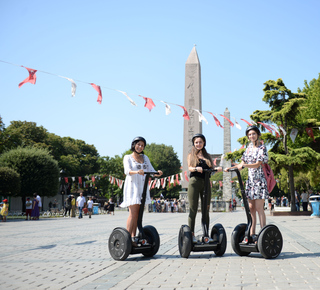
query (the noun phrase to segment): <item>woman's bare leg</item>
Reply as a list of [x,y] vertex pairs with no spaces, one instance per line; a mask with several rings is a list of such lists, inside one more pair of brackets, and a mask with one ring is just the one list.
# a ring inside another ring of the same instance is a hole
[[139,204],[134,204],[136,205],[129,206],[129,216],[127,220],[127,229],[131,236],[131,237],[135,237],[137,228],[137,224],[139,212],[140,206]]
[[252,226],[250,232],[250,234],[251,236],[255,234],[256,222],[257,222],[256,215],[256,200],[250,200],[249,198],[248,202],[249,200],[249,206],[250,212],[252,219]]
[[256,203],[256,210],[258,213],[260,223],[260,227],[263,228],[266,224],[266,218],[264,208],[265,201],[264,199],[260,199],[255,201]]

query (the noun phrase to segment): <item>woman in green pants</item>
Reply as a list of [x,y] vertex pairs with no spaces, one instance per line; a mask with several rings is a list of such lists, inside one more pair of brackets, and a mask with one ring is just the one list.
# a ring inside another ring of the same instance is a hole
[[[206,142],[204,135],[200,134],[195,134],[192,139],[193,146],[191,152],[188,156],[188,168],[190,172],[190,178],[189,182],[188,191],[189,211],[188,224],[191,230],[193,237],[193,242],[196,243],[196,239],[194,235],[195,221],[198,208],[198,201],[200,196],[202,202],[207,202],[202,200],[202,193],[204,189],[205,181],[205,174],[203,169],[209,169],[213,167],[213,162],[211,156],[207,152],[205,148]],[[211,194],[208,194],[208,199],[207,203],[209,208],[210,204]],[[209,211],[208,209],[206,220],[207,218],[207,223],[209,226]],[[216,167],[217,171],[222,171],[222,167]]]

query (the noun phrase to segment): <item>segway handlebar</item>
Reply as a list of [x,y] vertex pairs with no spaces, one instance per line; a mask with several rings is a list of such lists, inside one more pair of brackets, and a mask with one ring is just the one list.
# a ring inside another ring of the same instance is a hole
[[146,172],[145,170],[144,174],[147,175],[145,174],[154,175],[159,174],[158,170],[157,172]]

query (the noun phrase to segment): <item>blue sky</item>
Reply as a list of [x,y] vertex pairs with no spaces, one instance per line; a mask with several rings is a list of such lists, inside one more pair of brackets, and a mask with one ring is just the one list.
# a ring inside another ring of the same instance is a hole
[[[264,82],[268,80],[282,78],[288,88],[295,92],[304,86],[304,80],[308,81],[318,77],[320,58],[319,50],[320,2],[315,0],[251,1],[126,1],[37,1],[0,0],[0,60],[38,70],[36,84],[25,84],[19,89],[17,85],[29,75],[25,68],[0,62],[0,113],[7,127],[12,120],[31,121],[43,126],[50,132],[63,137],[68,136],[95,145],[101,157],[120,155],[129,148],[134,136],[144,136],[148,143],[172,145],[181,161],[183,148],[183,110],[176,106],[171,106],[172,114],[165,116],[165,106],[157,100],[184,105],[185,63],[195,43],[201,65],[202,85],[202,110],[222,115],[226,108],[242,127],[241,131],[234,127],[231,130],[231,150],[241,147],[236,139],[244,135],[246,125],[240,118],[248,119],[255,109],[267,110],[268,106],[262,102]],[[203,132],[207,139],[207,150],[211,153],[223,153],[223,130],[217,127],[211,115],[203,113],[210,124],[203,123]],[[78,80],[76,96],[71,98],[71,83],[56,74]],[[96,102],[98,93],[87,83],[101,85],[103,98],[101,106]],[[156,106],[151,112],[144,106],[144,101],[139,95],[152,98]],[[125,91],[139,106],[133,107],[125,96],[115,90]]]

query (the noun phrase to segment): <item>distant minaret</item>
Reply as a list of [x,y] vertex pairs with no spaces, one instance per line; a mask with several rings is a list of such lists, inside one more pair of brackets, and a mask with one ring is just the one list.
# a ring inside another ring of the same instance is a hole
[[[226,202],[227,200],[226,206],[226,210],[229,211],[229,205],[228,201],[232,198],[232,192],[231,177],[231,173],[227,172],[223,172],[223,198]],[[224,118],[224,147],[223,154],[229,153],[231,150],[231,127],[229,121]],[[224,167],[222,168],[231,167],[231,160],[229,160],[223,159],[222,165]],[[230,113],[227,107],[224,113],[224,116],[230,120]]]
[[[183,172],[188,171],[187,157],[191,150],[192,145],[191,141],[194,134],[198,133],[202,133],[202,124],[198,118],[198,113],[191,109],[196,109],[201,112],[202,108],[201,101],[201,69],[199,60],[197,52],[195,46],[194,46],[186,62],[185,67],[185,100],[184,105],[188,112],[190,120],[184,120],[183,152]],[[189,186],[187,181],[182,181],[182,188],[185,189]]]

